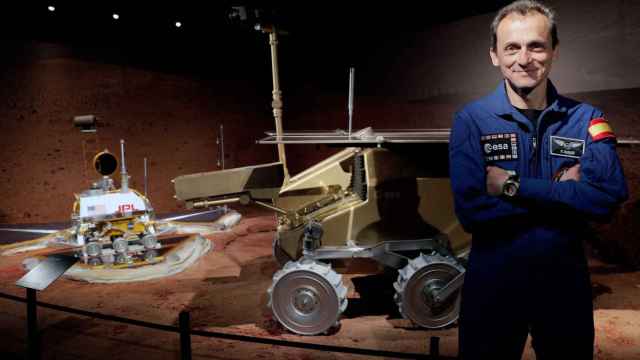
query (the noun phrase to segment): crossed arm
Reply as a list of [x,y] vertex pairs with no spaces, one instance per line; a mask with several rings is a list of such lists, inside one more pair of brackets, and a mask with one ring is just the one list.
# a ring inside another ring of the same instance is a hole
[[519,191],[515,199],[507,199],[502,196],[502,185],[508,176],[506,170],[485,164],[479,140],[481,133],[465,113],[457,113],[450,139],[450,173],[456,211],[462,225],[468,231],[472,231],[477,225],[510,216],[525,214],[531,211],[531,204],[551,210],[568,207],[586,215],[595,217],[606,216],[628,197],[628,193],[621,166],[615,150],[615,142],[607,140],[596,142],[588,141],[585,153],[578,164],[570,168],[558,179],[521,178]]

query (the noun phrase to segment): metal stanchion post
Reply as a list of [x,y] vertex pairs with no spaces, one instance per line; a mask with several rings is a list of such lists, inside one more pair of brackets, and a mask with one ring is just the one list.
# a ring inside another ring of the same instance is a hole
[[180,351],[182,360],[191,360],[191,344],[190,333],[191,329],[190,324],[190,313],[185,311],[181,311],[179,315],[180,344]]
[[27,352],[29,360],[36,360],[40,359],[39,333],[38,332],[37,316],[36,291],[35,289],[27,288]]
[[439,350],[439,342],[440,338],[436,336],[432,336],[430,339],[430,359],[437,359],[440,357]]

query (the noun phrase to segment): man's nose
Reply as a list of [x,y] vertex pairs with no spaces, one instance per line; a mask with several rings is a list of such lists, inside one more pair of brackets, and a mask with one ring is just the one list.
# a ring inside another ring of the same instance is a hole
[[528,49],[524,48],[519,52],[517,57],[517,61],[519,64],[520,65],[526,65],[530,63],[531,59],[531,55]]

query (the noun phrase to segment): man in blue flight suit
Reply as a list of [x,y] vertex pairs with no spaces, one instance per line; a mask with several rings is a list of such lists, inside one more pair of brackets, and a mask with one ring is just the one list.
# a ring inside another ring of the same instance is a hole
[[558,54],[558,39],[554,13],[547,7],[535,1],[517,1],[499,11],[493,22],[490,55],[493,65],[500,68],[504,79],[493,93],[469,104],[456,113],[450,140],[450,172],[456,211],[461,224],[473,237],[462,297],[459,334],[460,355],[464,359],[520,359],[529,333],[538,359],[593,359],[594,329],[591,286],[582,241],[589,235],[587,221],[608,216],[629,196],[620,162],[615,151],[615,136],[600,110],[589,105],[560,96],[548,78],[552,63]]

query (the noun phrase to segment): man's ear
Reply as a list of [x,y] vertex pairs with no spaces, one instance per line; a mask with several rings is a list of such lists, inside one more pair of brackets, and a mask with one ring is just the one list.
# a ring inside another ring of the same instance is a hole
[[553,60],[556,61],[559,57],[559,44],[557,44],[555,48],[553,50]]
[[499,67],[500,64],[499,63],[498,55],[496,53],[493,48],[489,48],[489,53],[492,63],[495,67]]

